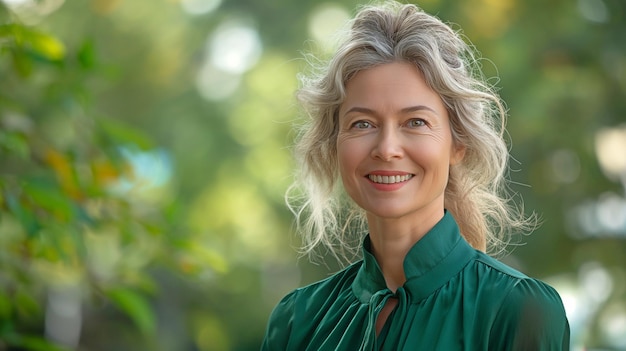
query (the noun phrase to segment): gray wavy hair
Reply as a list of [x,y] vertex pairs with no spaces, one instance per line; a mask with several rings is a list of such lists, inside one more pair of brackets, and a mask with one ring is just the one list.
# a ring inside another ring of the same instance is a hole
[[308,60],[313,72],[300,76],[301,86],[296,95],[307,117],[300,130],[294,150],[300,168],[295,182],[287,193],[287,204],[295,215],[298,228],[303,237],[303,253],[314,253],[316,247],[322,247],[341,262],[350,262],[358,252],[360,242],[367,229],[364,213],[344,194],[339,178],[336,141],[338,130],[338,111],[346,95],[345,88],[347,82],[358,72],[382,64],[394,62],[408,62],[415,65],[424,75],[427,83],[441,97],[448,111],[454,144],[465,146],[465,156],[462,162],[452,167],[445,194],[445,207],[455,218],[465,239],[475,248],[482,251],[499,252],[506,246],[509,232],[532,230],[534,217],[525,217],[521,206],[516,206],[510,197],[505,176],[509,155],[504,137],[506,112],[503,102],[484,78],[472,48],[453,30],[439,19],[424,12],[414,5],[389,1],[382,4],[362,7],[350,24],[348,33],[331,60],[322,64],[309,55]]

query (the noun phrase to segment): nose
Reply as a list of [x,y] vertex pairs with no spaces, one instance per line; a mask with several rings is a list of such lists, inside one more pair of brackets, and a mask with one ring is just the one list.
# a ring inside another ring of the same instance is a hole
[[395,128],[382,128],[376,139],[376,143],[373,148],[371,154],[373,158],[385,161],[402,158],[404,154],[401,137]]

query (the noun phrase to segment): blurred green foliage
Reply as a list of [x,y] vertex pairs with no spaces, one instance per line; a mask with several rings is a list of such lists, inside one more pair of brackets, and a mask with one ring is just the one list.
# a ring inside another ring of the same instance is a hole
[[[0,350],[258,350],[270,309],[288,290],[324,277],[336,266],[316,266],[296,257],[297,238],[292,236],[291,217],[282,201],[294,165],[290,157],[291,124],[299,116],[292,94],[297,86],[296,74],[304,68],[300,50],[325,50],[325,45],[312,44],[317,29],[334,29],[333,18],[349,17],[357,1],[228,0],[96,0],[82,1],[0,1]],[[604,173],[596,153],[597,131],[626,124],[626,4],[619,0],[537,1],[503,0],[424,0],[418,4],[464,31],[486,59],[482,65],[488,77],[498,76],[500,91],[509,108],[512,163],[513,190],[520,193],[528,210],[540,213],[545,223],[505,260],[523,271],[554,283],[565,297],[596,303],[572,324],[575,345],[614,347],[621,346],[606,323],[626,316],[626,240],[626,228],[612,232],[601,228],[586,236],[579,209],[624,197],[624,184]],[[251,30],[260,38],[260,52],[249,49],[248,61],[228,72],[216,69],[214,59],[228,66],[239,59],[227,54],[255,38],[241,31],[217,51],[217,33],[227,33],[228,25]],[[588,289],[599,282],[610,287],[600,292]],[[309,26],[321,12],[322,28]]]
[[[77,48],[67,48],[60,39],[36,27],[23,24],[12,13],[0,25],[0,44],[2,84],[0,90],[1,111],[0,154],[2,165],[0,176],[0,239],[3,253],[0,257],[2,309],[0,335],[5,347],[33,350],[54,350],[59,348],[46,344],[41,334],[46,292],[50,288],[78,287],[85,295],[87,301],[96,304],[109,301],[129,316],[144,334],[155,333],[154,315],[146,298],[155,292],[155,284],[143,268],[159,255],[163,245],[172,244],[172,240],[163,234],[168,224],[162,218],[167,209],[161,206],[138,206],[130,200],[109,191],[111,184],[124,176],[132,176],[119,150],[123,145],[149,146],[148,137],[126,125],[108,119],[94,110],[87,81],[99,77],[93,46],[87,40]],[[110,260],[111,255],[128,255],[142,251],[148,256],[138,260]]]

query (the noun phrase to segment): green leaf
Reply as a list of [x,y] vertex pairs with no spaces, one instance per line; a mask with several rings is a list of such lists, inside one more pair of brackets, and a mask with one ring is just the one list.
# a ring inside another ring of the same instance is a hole
[[73,209],[71,201],[64,195],[60,188],[53,183],[42,181],[29,181],[23,185],[24,192],[31,198],[35,205],[44,209],[55,215],[59,219],[67,222],[73,219]]
[[22,159],[28,159],[30,155],[30,148],[28,143],[24,136],[18,133],[12,132],[4,132],[0,131],[0,147],[5,149]]
[[0,25],[0,38],[6,38],[10,36],[14,36],[16,26],[18,25],[14,24],[2,24],[4,25]]
[[4,292],[0,292],[0,320],[6,320],[10,318],[11,317],[12,307],[10,299]]
[[40,226],[35,217],[32,211],[30,211],[22,205],[19,199],[15,195],[11,193],[6,193],[6,202],[11,213],[18,219],[28,235],[32,237],[40,230]]
[[110,119],[101,119],[99,122],[105,135],[118,145],[133,144],[144,150],[152,147],[152,141],[142,132],[118,121]]
[[33,292],[24,291],[21,289],[14,295],[14,303],[13,307],[15,308],[19,315],[25,317],[29,317],[38,315],[41,311],[41,306],[33,296]]
[[68,349],[58,346],[48,341],[41,337],[35,336],[22,336],[21,341],[21,346],[29,350],[34,351],[68,351]]
[[64,59],[66,50],[64,44],[54,36],[41,32],[33,30],[26,30],[24,39],[29,48],[39,55],[51,61],[60,61]]
[[3,335],[4,338],[9,345],[14,346],[20,347],[22,349],[32,351],[68,351],[68,349],[58,346],[48,341],[45,338],[38,336],[22,334],[12,333],[7,335]]
[[4,39],[0,43],[12,49],[14,66],[22,75],[30,64],[30,58],[28,54],[32,54],[40,58],[53,62],[60,62],[65,58],[66,52],[65,45],[58,39],[52,35],[29,27],[17,24],[0,25],[0,39]]
[[86,258],[88,254],[85,243],[83,233],[79,232],[79,231],[72,227],[68,228],[67,229],[66,234],[70,236],[74,245],[74,248],[81,259],[85,259]]
[[24,77],[29,77],[33,70],[32,63],[30,59],[24,52],[24,51],[13,48],[11,49],[12,56],[12,63],[14,68],[18,73],[21,77],[26,78]]
[[83,68],[88,69],[94,68],[96,64],[96,58],[94,45],[93,40],[86,40],[82,45],[79,50],[77,56],[79,62]]
[[106,294],[109,298],[116,306],[130,317],[138,328],[145,334],[151,334],[155,332],[155,318],[152,310],[145,298],[135,291],[125,288],[117,288],[106,291]]

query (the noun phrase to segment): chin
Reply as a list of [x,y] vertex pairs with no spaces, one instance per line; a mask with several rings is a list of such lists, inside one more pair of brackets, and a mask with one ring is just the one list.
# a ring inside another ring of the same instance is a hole
[[380,219],[387,219],[391,220],[405,217],[411,212],[404,210],[388,208],[383,209],[378,209],[366,210],[368,218],[373,217]]

